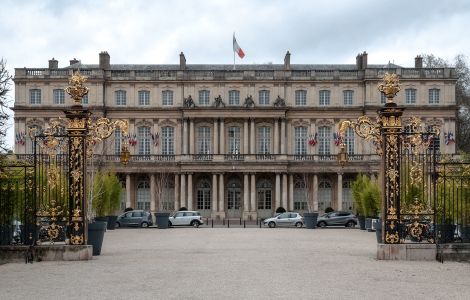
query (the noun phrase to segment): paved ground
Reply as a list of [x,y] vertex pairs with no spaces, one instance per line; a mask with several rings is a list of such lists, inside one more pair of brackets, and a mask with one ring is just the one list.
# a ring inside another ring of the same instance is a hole
[[376,245],[374,234],[354,229],[320,229],[216,228],[177,228],[165,230],[151,229],[121,229],[106,232],[102,255],[88,262],[45,262],[30,264],[10,264],[0,265],[0,299],[323,299],[441,299],[470,299],[470,263],[440,262],[377,261],[375,257]]

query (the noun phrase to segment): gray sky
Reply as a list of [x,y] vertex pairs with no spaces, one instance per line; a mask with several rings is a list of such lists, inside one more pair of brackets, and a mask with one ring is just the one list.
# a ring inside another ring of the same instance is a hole
[[[69,59],[76,58],[87,64],[98,64],[98,52],[105,50],[110,53],[111,63],[130,64],[179,64],[179,52],[184,51],[188,64],[196,63],[229,64],[233,63],[232,34],[236,32],[237,41],[246,54],[243,60],[237,59],[237,63],[283,63],[284,54],[288,49],[291,53],[291,64],[314,63],[354,64],[357,53],[367,51],[370,64],[385,64],[389,61],[412,68],[416,54],[429,53],[452,61],[456,54],[463,54],[470,58],[470,39],[467,30],[470,23],[470,0],[443,1],[439,0],[396,0],[392,1],[366,0],[299,0],[295,1],[259,0],[207,0],[189,1],[179,0],[108,0],[41,0],[35,1],[1,0],[0,37],[0,56],[7,60],[7,66],[12,74],[15,67],[47,67],[49,59],[53,57],[59,60],[59,67],[67,67]],[[14,145],[12,128],[8,144]]]

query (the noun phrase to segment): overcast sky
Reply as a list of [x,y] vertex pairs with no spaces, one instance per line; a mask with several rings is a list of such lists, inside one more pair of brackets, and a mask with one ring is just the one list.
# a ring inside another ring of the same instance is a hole
[[[76,58],[87,64],[98,64],[98,52],[105,50],[111,55],[111,63],[128,64],[179,64],[179,52],[184,51],[188,64],[229,64],[233,63],[232,35],[235,31],[237,40],[246,55],[242,61],[237,58],[237,63],[282,63],[286,50],[291,51],[291,64],[354,64],[357,53],[367,51],[370,64],[385,64],[390,61],[405,67],[413,67],[416,54],[433,54],[451,61],[458,53],[470,57],[470,36],[467,31],[470,24],[470,0],[443,1],[439,0],[396,0],[392,1],[368,0],[295,0],[288,1],[236,0],[189,1],[167,0],[112,0],[107,1],[81,0],[1,0],[0,33],[0,56],[6,60],[8,69],[14,74],[13,68],[26,67],[47,67],[49,59],[53,57],[59,60],[59,67],[67,67],[71,58]],[[12,133],[8,144],[14,145]]]

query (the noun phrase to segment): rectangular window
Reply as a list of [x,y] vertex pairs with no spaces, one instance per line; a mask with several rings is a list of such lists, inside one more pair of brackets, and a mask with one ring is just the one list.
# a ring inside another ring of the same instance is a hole
[[322,106],[329,106],[330,104],[330,91],[328,90],[323,90],[319,91],[319,105]]
[[405,92],[405,103],[408,104],[416,104],[416,89],[406,89]]
[[265,105],[263,106],[269,105],[269,91],[267,90],[263,90],[259,91],[259,105]]
[[257,153],[260,154],[270,154],[270,140],[271,142],[270,132],[271,128],[263,126],[264,127],[258,127],[258,138],[257,136],[258,144],[258,149]]
[[53,91],[53,103],[56,104],[65,104],[65,91],[62,89],[56,89],[54,90]]
[[229,147],[229,153],[232,154],[240,154],[240,148],[241,150],[240,143],[240,131],[241,133],[240,127],[231,127],[228,129]]
[[354,136],[355,134],[353,129],[348,127],[345,133],[344,141],[347,153],[350,155],[353,155],[354,153]]
[[145,126],[141,126],[143,127],[138,127],[138,137],[139,155],[150,155],[150,145],[151,139],[150,128]]
[[440,99],[440,90],[438,89],[430,89],[429,92],[429,104],[439,104]]
[[294,151],[295,155],[306,155],[307,153],[307,127],[295,127],[294,129],[295,147]]
[[125,106],[126,104],[126,91],[120,90],[118,91],[116,91],[115,94],[116,105],[121,106]]
[[116,128],[114,132],[114,154],[116,155],[120,155],[121,153],[121,142],[123,137],[121,129],[117,128]]
[[169,90],[164,90],[166,91],[162,91],[162,105],[165,106],[172,106],[173,104],[173,91]]
[[172,127],[163,127],[161,133],[162,131],[162,136],[161,147],[162,155],[174,155],[174,128]]
[[343,93],[344,105],[350,106],[353,105],[353,101],[354,91],[350,90],[344,90]]
[[139,105],[150,105],[150,91],[139,91],[138,94],[138,101]]
[[211,152],[211,132],[210,127],[198,127],[197,134],[198,134],[197,139],[197,146],[198,154],[210,154]]
[[210,102],[210,92],[207,90],[203,90],[199,91],[199,105],[202,106],[209,106]]
[[332,135],[331,134],[331,129],[330,127],[322,126],[323,127],[319,127],[318,135],[319,149],[319,155],[330,155],[330,144]]
[[305,90],[296,90],[295,93],[295,105],[298,106],[306,106],[307,104],[307,91]]
[[81,102],[83,104],[88,104],[89,102],[88,94],[87,94],[83,96]]
[[229,105],[232,106],[238,106],[240,101],[240,92],[237,90],[233,90],[229,91]]
[[30,104],[41,104],[41,90],[39,89],[31,89],[30,92]]

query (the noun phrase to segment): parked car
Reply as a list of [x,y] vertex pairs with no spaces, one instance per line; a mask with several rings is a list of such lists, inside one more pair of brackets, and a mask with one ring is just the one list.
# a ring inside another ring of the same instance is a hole
[[354,227],[357,225],[358,221],[357,217],[352,213],[351,212],[339,211],[334,211],[329,213],[328,213],[318,217],[317,222],[317,226],[319,227],[334,226],[339,226]]
[[116,227],[135,226],[141,227],[145,228],[153,225],[153,223],[151,213],[143,210],[133,210],[120,215],[117,219],[116,223]]
[[197,211],[179,211],[174,214],[174,215],[169,217],[169,226],[189,226],[198,227],[204,223],[199,212]]
[[303,218],[299,213],[295,212],[286,212],[278,215],[274,217],[270,218],[264,220],[264,226],[267,226],[271,228],[278,226],[282,227],[283,226],[294,226],[298,228],[300,228],[303,226],[304,222]]

